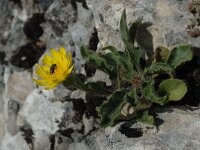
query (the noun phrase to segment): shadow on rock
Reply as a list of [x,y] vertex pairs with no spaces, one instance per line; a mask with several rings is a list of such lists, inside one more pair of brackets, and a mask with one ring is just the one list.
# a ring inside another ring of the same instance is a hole
[[136,40],[141,49],[146,52],[148,57],[151,58],[152,58],[153,54],[153,37],[151,33],[149,32],[147,28],[151,26],[153,24],[149,22],[145,22],[140,25],[139,26],[137,32]]

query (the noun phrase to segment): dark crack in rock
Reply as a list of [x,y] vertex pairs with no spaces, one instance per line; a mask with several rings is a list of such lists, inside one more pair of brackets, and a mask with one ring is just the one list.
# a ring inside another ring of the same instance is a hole
[[55,148],[55,135],[50,135],[49,138],[50,144],[51,142],[50,149],[48,150],[54,150]]
[[91,77],[95,74],[96,70],[97,69],[93,66],[87,63],[85,65],[85,69],[87,77]]
[[83,8],[88,9],[89,9],[87,5],[86,0],[70,0],[72,6],[77,12],[77,4],[75,3],[79,2],[82,3]]
[[21,133],[22,131],[22,137],[23,135],[24,139],[29,146],[30,144],[33,149],[34,146],[34,141],[33,143],[34,139],[34,133],[32,129],[30,128],[32,127],[27,126],[23,125],[25,126],[20,127]]
[[40,58],[44,51],[43,50],[32,43],[29,43],[25,45],[20,47],[12,57],[11,60],[12,65],[16,66],[20,68],[27,69],[32,68],[34,64],[38,62],[39,58]]
[[86,94],[86,101],[87,101],[86,105],[86,109],[85,114],[86,112],[86,117],[88,117],[88,118],[92,116],[97,117],[98,117],[98,112],[97,114],[96,108],[102,105],[102,104],[106,98],[106,96],[100,96],[96,95]]
[[[199,106],[200,102],[200,92],[199,94],[200,88],[200,65],[198,63],[199,58],[197,57],[193,57],[193,59],[191,61],[187,62],[183,65],[178,67],[176,73],[176,77],[185,81],[187,85],[188,89],[187,93],[186,94],[182,100],[177,102],[172,102],[169,104],[176,105],[194,106]],[[199,51],[199,50],[200,49],[196,50]]]
[[134,128],[122,127],[124,128],[120,128],[119,131],[127,137],[130,138],[137,138],[142,136],[143,134],[142,129],[140,128]]
[[72,138],[71,135],[74,131],[75,130],[71,128],[67,128],[69,129],[59,130],[57,132],[66,137],[71,138]]
[[97,46],[99,42],[99,40],[98,33],[96,28],[94,28],[94,32],[93,32],[89,41],[89,49],[96,51],[97,50]]
[[75,111],[75,115],[74,115],[73,119],[75,123],[78,122],[80,122],[81,121],[83,116],[85,112],[85,108],[86,106],[83,100],[84,99],[73,99],[72,102],[73,102],[73,106]]
[[25,34],[27,37],[28,38],[34,41],[37,41],[42,34],[43,34],[43,30],[41,26],[39,25],[44,22],[45,22],[44,15],[45,14],[39,13],[35,13],[37,14],[33,14],[33,16],[29,19],[27,21],[24,26],[23,30]]
[[5,63],[5,59],[4,61],[6,55],[5,52],[1,52],[0,50],[0,64],[1,64]]
[[13,2],[13,3],[18,5],[18,6],[22,7],[22,3],[21,0],[8,0],[12,2]]

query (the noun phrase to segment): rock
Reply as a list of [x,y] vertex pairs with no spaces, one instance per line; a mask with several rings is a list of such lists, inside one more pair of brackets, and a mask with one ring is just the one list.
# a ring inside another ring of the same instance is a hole
[[[149,30],[150,26],[147,28],[155,39],[148,41],[154,43],[146,43],[152,45],[154,50],[158,45],[171,46],[181,44],[190,43],[199,48],[198,38],[192,38],[187,35],[185,29],[187,25],[191,18],[191,14],[187,10],[187,2],[179,1],[179,2],[171,0],[170,1],[160,0],[162,1],[148,0],[139,1],[135,0],[129,0],[123,2],[119,0],[113,1],[108,1],[104,0],[98,1],[94,0],[92,1],[88,1],[88,5],[93,12],[95,21],[99,36],[101,47],[103,47],[111,44],[116,46],[120,49],[122,49],[120,37],[116,35],[119,29],[119,22],[123,9],[126,9],[127,18],[128,24],[138,18],[143,17],[143,23],[152,23],[152,25],[156,25],[156,30]],[[144,41],[146,34],[141,38],[141,44],[143,40]],[[115,34],[112,33],[115,32]]]
[[15,136],[11,136],[8,134],[5,135],[3,141],[2,139],[2,144],[0,145],[0,149],[5,150],[13,150],[11,149],[16,150],[28,150],[30,149],[28,145],[27,145],[20,132],[18,132]]
[[[136,40],[138,45],[150,55],[156,47],[161,45],[171,47],[177,44],[191,44],[197,48],[197,55],[200,46],[199,37],[195,38],[188,36],[185,30],[188,23],[193,16],[187,9],[188,0],[183,1],[167,0],[128,0],[124,1],[118,0],[41,0],[21,0],[14,3],[6,0],[0,0],[0,7],[1,18],[0,25],[0,61],[4,66],[0,65],[0,140],[1,142],[0,149],[5,150],[50,150],[48,149],[62,150],[66,149],[73,150],[115,150],[166,149],[199,149],[200,145],[199,137],[200,133],[199,129],[200,125],[199,117],[200,109],[192,110],[185,108],[176,108],[162,107],[152,111],[158,112],[156,119],[156,125],[147,125],[140,123],[131,124],[122,122],[115,126],[104,129],[99,129],[99,119],[94,109],[89,107],[100,105],[100,98],[92,98],[89,101],[81,99],[87,97],[83,91],[70,91],[66,89],[61,85],[54,90],[50,91],[42,90],[42,88],[34,86],[30,69],[40,57],[42,53],[34,59],[32,54],[38,50],[47,51],[51,48],[58,48],[62,46],[72,53],[75,66],[77,72],[84,74],[89,73],[82,68],[85,62],[82,58],[80,52],[80,46],[82,45],[94,47],[94,51],[100,52],[102,47],[113,45],[123,52],[124,46],[119,31],[119,24],[122,11],[126,8],[128,27],[136,19],[143,17],[143,23],[138,29]],[[92,77],[87,82],[105,81],[108,86],[112,84],[107,74],[89,67],[89,72]],[[28,62],[32,62],[23,70],[10,65],[11,58],[16,55],[21,48],[24,48],[22,54],[25,54],[29,57],[18,57],[12,61],[16,64],[16,60],[20,60],[20,66],[24,65]],[[32,29],[27,31],[27,21],[38,13],[42,16],[42,22],[37,23],[38,19],[35,20],[35,25],[28,23]],[[40,32],[37,34],[33,34],[32,25],[37,27]],[[76,99],[77,101],[70,101],[69,97]],[[95,34],[95,41],[91,40]],[[43,43],[41,47],[37,43]],[[23,29],[26,25],[25,34]],[[31,46],[34,51],[30,51]],[[25,58],[30,58],[27,62]],[[85,114],[88,110],[89,115]],[[90,105],[87,103],[95,103]]]
[[15,100],[21,103],[22,104],[26,99],[29,94],[33,89],[33,86],[34,84],[32,80],[32,76],[31,76],[30,72],[26,71],[19,72],[15,71],[11,72],[10,73],[8,76],[8,79],[6,83],[6,91],[5,93],[7,98],[13,100]]
[[69,147],[70,150],[90,150],[88,146],[86,144],[82,143],[72,143],[74,144],[70,144]]
[[64,150],[69,149],[69,145],[74,142],[72,141],[73,140],[69,138],[61,135],[60,134],[56,134],[55,137],[55,149],[58,150]]
[[49,139],[50,133],[49,133],[46,131],[40,130],[42,131],[38,131],[34,132],[34,142],[33,146],[34,144],[34,149],[37,150],[49,150],[51,146],[51,144]]
[[4,68],[5,70],[4,66],[0,66],[0,120],[1,118],[0,125],[0,140],[1,142],[3,138],[5,133],[4,129],[6,122],[6,120],[3,113],[4,113],[4,107],[3,105],[4,103],[2,99],[3,99],[4,89],[5,91],[4,76]]
[[[118,126],[111,128],[106,128],[106,130],[100,130],[93,134],[92,136],[88,137],[86,141],[91,144],[90,148],[98,147],[97,150],[101,150],[105,149],[109,150],[113,149],[118,150],[122,149],[125,150],[135,149],[134,150],[146,149],[150,150],[159,149],[165,150],[170,149],[176,149],[180,150],[185,149],[197,149],[200,145],[199,137],[200,133],[198,129],[200,126],[199,115],[196,111],[190,112],[185,108],[179,109],[181,108],[166,108],[164,109],[158,108],[158,116],[159,120],[163,120],[161,124],[157,126],[157,132],[154,131],[152,135],[152,128],[150,134],[148,130],[144,131],[143,136],[138,138],[128,138],[124,135],[119,132]],[[140,125],[136,127],[145,127]]]
[[6,62],[4,61],[6,54],[5,56],[5,52],[1,52],[0,50],[0,64],[2,64]]
[[60,86],[56,87],[54,91],[53,90],[55,98],[52,100],[59,101],[64,101],[62,102],[66,101],[66,99],[70,96],[71,92],[71,91],[67,89],[62,85],[58,85]]
[[64,110],[63,106],[61,102],[56,102],[52,103],[47,100],[52,97],[52,91],[44,93],[45,94],[40,93],[40,91],[36,90],[34,90],[29,94],[24,103],[23,106],[19,112],[19,117],[22,118],[17,121],[27,120],[25,121],[31,125],[34,132],[38,130],[41,131],[43,130],[47,132],[52,134],[55,133],[58,128],[56,123],[55,120],[61,118],[64,112]]
[[78,89],[78,90],[73,91],[71,94],[70,98],[73,99],[85,99],[86,93],[86,92]]
[[17,117],[19,109],[19,105],[16,101],[12,100],[11,100],[9,101],[8,102],[8,113],[7,128],[8,132],[12,135],[15,135],[17,132]]
[[53,2],[53,0],[44,0],[40,1],[35,1],[36,4],[37,2],[37,4],[40,8],[40,10],[43,10],[45,12],[48,8]]
[[44,150],[49,149],[51,144],[50,145],[49,137],[52,133],[53,134],[59,129],[56,120],[60,120],[64,112],[64,107],[62,103],[60,102],[55,102],[51,103],[51,102],[47,100],[53,98],[53,94],[52,91],[45,91],[41,92],[38,90],[33,90],[28,96],[25,101],[22,108],[20,109],[17,122],[18,126],[22,126],[27,123],[30,124],[33,131],[34,137],[34,144],[35,149],[40,150]]
[[92,77],[88,79],[88,82],[99,82],[97,81],[105,82],[107,86],[111,86],[111,83],[112,85],[110,78],[109,80],[109,75],[108,75],[102,71],[100,70],[96,70],[95,75],[94,73],[94,77],[93,75]]

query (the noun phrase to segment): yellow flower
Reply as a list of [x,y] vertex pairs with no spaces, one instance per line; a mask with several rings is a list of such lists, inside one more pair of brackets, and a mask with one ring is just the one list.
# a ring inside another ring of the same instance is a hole
[[33,82],[34,80],[38,86],[44,86],[46,90],[52,89],[65,80],[72,71],[73,68],[72,59],[71,53],[66,53],[65,49],[62,46],[58,51],[54,49],[51,49],[50,52],[51,56],[47,54],[46,53],[42,59],[42,63],[40,64],[36,64],[35,74],[37,75],[37,79],[33,78]]

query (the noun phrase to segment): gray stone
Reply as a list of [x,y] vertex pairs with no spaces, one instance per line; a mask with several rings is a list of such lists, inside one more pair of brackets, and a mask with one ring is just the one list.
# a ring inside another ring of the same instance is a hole
[[[143,17],[143,22],[152,23],[152,25],[156,25],[157,30],[154,30],[152,34],[154,38],[150,42],[154,42],[146,44],[152,44],[154,50],[158,45],[173,46],[179,44],[186,44],[190,43],[199,48],[199,41],[198,43],[199,38],[192,38],[187,35],[185,29],[192,16],[187,10],[188,1],[174,1],[172,0],[168,1],[162,0],[158,1],[154,0],[144,0],[140,1],[134,0],[123,1],[118,0],[114,1],[108,1],[104,0],[98,1],[94,0],[92,1],[88,1],[90,7],[93,11],[95,22],[97,26],[98,32],[100,36],[100,43],[103,47],[110,44],[114,45],[120,49],[123,48],[119,45],[120,39],[117,35],[119,28],[119,21],[121,16],[121,12],[126,8],[127,18],[128,24],[129,24],[136,19]],[[143,36],[141,43],[145,41],[145,35],[140,35]],[[114,35],[113,32],[117,32]],[[105,29],[109,29],[109,31]]]
[[51,98],[52,98],[53,94],[52,91],[46,91],[42,94],[40,94],[39,90],[34,90],[29,94],[24,103],[23,106],[19,112],[19,123],[21,123],[20,121],[26,120],[27,123],[31,124],[33,131],[37,131],[38,130],[42,131],[42,130],[52,134],[56,132],[58,129],[57,125],[55,121],[57,119],[61,118],[64,112],[64,110],[63,106],[61,102],[54,102],[52,103],[47,100]]
[[19,109],[19,105],[18,102],[14,101],[15,100],[12,100],[8,101],[8,113],[7,128],[8,132],[12,135],[15,135],[17,132],[17,117]]
[[32,77],[30,73],[31,72],[25,71],[19,72],[15,71],[11,72],[10,70],[9,72],[7,82],[5,83],[6,85],[6,91],[5,93],[7,98],[13,100],[15,100],[21,103],[22,104],[26,99],[26,98],[33,89],[33,82]]
[[122,134],[118,130],[119,126],[112,128],[107,128],[104,130],[99,130],[86,140],[88,144],[91,139],[93,144],[89,147],[94,147],[98,146],[97,150],[105,149],[110,150],[121,150],[119,149],[128,150],[133,150],[131,149],[138,150],[144,149],[153,150],[157,149],[160,150],[165,150],[169,149],[172,150],[176,149],[180,150],[187,149],[198,149],[200,145],[200,141],[199,139],[200,133],[198,129],[200,126],[199,113],[193,112],[188,112],[186,108],[182,108],[182,110],[179,108],[171,108],[159,109],[155,110],[158,111],[158,118],[164,121],[162,124],[157,127],[157,131],[150,128],[151,132],[149,134],[149,127],[144,130],[144,125],[133,125],[136,127],[143,127],[143,136],[138,138],[128,138]]
[[[40,40],[45,43],[47,52],[52,48],[58,49],[61,45],[75,55],[73,59],[75,66],[77,72],[86,74],[82,66],[85,62],[82,58],[80,52],[80,46],[84,44],[88,47],[90,39],[95,27],[98,33],[99,41],[97,48],[97,52],[101,52],[101,48],[110,45],[117,47],[119,51],[124,51],[124,45],[121,39],[119,31],[119,24],[122,11],[126,8],[128,27],[137,18],[143,17],[143,24],[139,27],[136,40],[138,45],[144,50],[149,50],[147,55],[151,55],[153,50],[160,45],[171,47],[177,44],[192,44],[193,46],[200,47],[199,38],[193,38],[187,35],[185,29],[190,20],[193,16],[188,12],[187,7],[189,0],[182,1],[178,0],[128,0],[124,1],[120,0],[86,0],[89,9],[85,9],[78,0],[74,2],[77,6],[77,10],[73,8],[70,0],[44,0],[40,1],[26,0],[21,0],[22,4],[22,8],[10,1],[4,0],[0,0],[0,12],[1,16],[0,27],[0,49],[6,53],[6,59],[9,63],[4,66],[0,66],[0,142],[0,149],[5,150],[49,150],[53,144],[49,137],[55,136],[55,150],[62,150],[66,149],[73,150],[139,150],[144,149],[151,150],[178,150],[199,149],[200,145],[200,121],[199,117],[200,113],[200,109],[192,110],[185,108],[158,108],[154,111],[158,112],[158,120],[157,125],[147,125],[139,123],[131,124],[130,128],[140,128],[144,134],[140,137],[136,138],[128,138],[118,130],[122,127],[123,122],[115,126],[104,129],[99,129],[99,119],[91,117],[89,118],[84,114],[81,121],[76,121],[77,112],[73,109],[73,103],[66,101],[66,97],[77,98],[85,98],[85,93],[78,91],[73,92],[66,89],[61,85],[51,91],[47,91],[33,85],[31,70],[23,71],[10,66],[9,61],[13,54],[23,45],[29,42],[23,32],[24,23],[35,13],[44,13],[45,21],[42,25],[44,32]],[[87,82],[106,81],[107,85],[111,85],[108,75],[97,70],[94,76],[89,79]],[[33,143],[27,143],[21,129],[23,127],[28,127],[33,133]],[[62,135],[58,130],[67,130],[70,129],[74,132],[66,136]]]
[[73,143],[72,139],[71,139],[67,137],[65,137],[57,133],[55,136],[55,149],[58,150],[64,150],[69,149],[69,145]]
[[12,136],[7,133],[4,137],[3,141],[2,139],[2,144],[0,145],[0,149],[5,150],[29,150],[30,148],[25,141],[20,132],[19,132],[14,136]]

